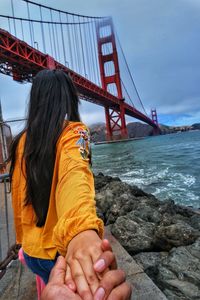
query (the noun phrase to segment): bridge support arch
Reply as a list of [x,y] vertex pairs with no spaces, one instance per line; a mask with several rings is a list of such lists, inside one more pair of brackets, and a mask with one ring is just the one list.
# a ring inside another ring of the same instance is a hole
[[[109,87],[111,84],[114,88],[116,95],[120,101],[120,107],[114,107],[110,108],[105,104],[106,127],[107,135],[107,140],[120,139],[127,138],[128,135],[125,118],[124,99],[123,99],[121,83],[120,76],[119,64],[114,31],[113,23],[111,18],[107,18],[96,23],[96,28],[98,49],[98,53],[100,73],[102,86],[103,89],[109,92]],[[114,67],[114,73],[110,74],[107,74],[106,69],[106,63],[111,63]]]

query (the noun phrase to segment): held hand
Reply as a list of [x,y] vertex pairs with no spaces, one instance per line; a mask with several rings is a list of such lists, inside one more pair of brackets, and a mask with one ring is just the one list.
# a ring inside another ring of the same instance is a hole
[[[76,294],[66,287],[64,281],[66,269],[66,261],[61,255],[57,260],[56,264],[52,270],[50,276],[49,281],[42,293],[41,300],[67,300],[65,299],[72,300],[83,300]],[[120,270],[109,271],[105,274],[100,282],[100,287],[95,294],[94,298],[99,300],[103,299],[112,300],[129,300],[131,296],[131,288],[128,284],[124,282],[125,278],[124,273]],[[103,259],[109,263],[110,260],[105,253]]]
[[[95,272],[99,274],[98,278],[101,278],[100,282],[98,282],[98,288],[94,294],[94,298],[87,294],[87,292],[83,292],[82,299],[106,300],[129,300],[131,296],[132,289],[130,285],[125,282],[125,273],[121,270],[116,270],[117,266],[115,255],[112,253],[112,249],[110,245],[109,241],[104,239],[101,243],[101,249],[103,252],[98,258],[98,260],[94,263],[93,267]],[[72,277],[72,272],[69,272],[67,278],[66,282],[73,282]],[[79,292],[79,288],[77,288],[78,294]],[[70,267],[67,268],[70,271]]]
[[[99,279],[102,278],[104,273],[110,269],[111,270],[117,269],[117,266],[116,259],[113,253],[112,254],[112,249],[110,244],[108,240],[106,239],[105,239],[101,241],[101,250],[106,253],[105,254],[103,253],[99,258],[94,265],[94,270],[96,273]],[[68,287],[73,291],[76,292],[76,286],[75,282],[72,278],[71,270],[70,269],[69,265],[67,265],[67,269],[65,278],[65,282]]]
[[94,230],[88,230],[78,234],[78,235],[73,238],[69,244],[66,257],[67,263],[68,264],[66,278],[65,282],[68,286],[69,282],[72,282],[72,277],[74,281],[77,289],[77,292],[83,300],[93,300],[93,296],[97,289],[99,285],[99,280],[97,274],[96,274],[93,266],[94,264],[103,252],[101,248],[102,241]]
[[99,284],[99,287],[94,296],[94,300],[130,300],[131,298],[132,289],[130,285],[126,282],[125,281],[126,279],[125,274],[123,270],[112,270],[105,273]]
[[55,265],[51,272],[48,284],[47,284],[42,293],[41,300],[57,300],[55,299],[63,300],[67,300],[65,299],[72,300],[81,300],[81,298],[67,287],[65,284],[66,262],[64,258],[65,257],[59,256]]
[[[99,287],[95,293],[94,300],[127,300],[131,299],[132,287],[124,280],[126,279],[124,271],[120,270],[116,270],[117,268],[117,264],[115,256],[112,252],[112,249],[108,240],[104,239],[102,242],[101,247],[104,252],[98,259],[94,266],[95,271],[101,273],[103,272],[104,274],[101,280],[100,279]],[[109,267],[109,271],[105,272]]]

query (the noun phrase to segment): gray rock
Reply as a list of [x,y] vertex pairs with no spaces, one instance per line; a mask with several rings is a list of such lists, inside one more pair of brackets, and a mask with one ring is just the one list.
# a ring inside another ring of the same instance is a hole
[[116,182],[120,182],[122,181],[118,178],[114,178],[110,176],[105,176],[101,173],[98,174],[100,175],[95,176],[94,174],[95,187],[96,191],[100,190],[101,189],[111,182],[118,181]]
[[194,215],[190,218],[191,225],[195,228],[195,229],[200,230],[200,214],[196,214]]
[[169,199],[170,200],[166,200],[161,202],[159,207],[158,210],[161,213],[169,213],[167,214],[173,215],[175,214],[175,210],[174,209],[175,205],[173,200]]
[[97,207],[102,210],[103,213],[105,214],[110,208],[111,207],[112,207],[114,201],[114,197],[112,191],[109,189],[107,190],[102,193],[97,193],[95,198]]
[[183,245],[187,245],[192,243],[200,236],[200,232],[195,229],[191,226],[186,223],[179,221],[176,223],[168,226],[164,226],[162,225],[157,227],[155,234],[156,241],[155,242],[157,247],[163,250],[169,251],[173,246],[178,247]]
[[[200,258],[199,260],[200,252],[200,238],[196,242],[188,246],[175,248],[171,250],[166,258],[162,260],[158,268],[157,284],[161,288],[170,299],[200,299]],[[167,293],[165,289],[171,292]],[[169,293],[171,296],[169,297]]]
[[154,224],[149,222],[145,222],[141,219],[129,214],[127,216],[118,218],[112,227],[111,232],[112,232],[114,236],[116,236],[124,248],[131,254],[135,254],[141,251],[151,251],[153,247],[153,233],[155,228]]
[[155,282],[156,282],[156,280],[158,272],[158,266],[161,262],[162,260],[168,256],[168,252],[142,252],[138,254],[133,256],[134,260],[138,263],[138,265],[142,267],[148,276]]
[[135,216],[136,216],[142,219],[147,222],[151,222],[157,224],[159,224],[161,221],[162,217],[161,213],[159,213],[153,206],[153,208],[147,205],[144,206],[142,202],[134,212],[133,212]]
[[111,224],[115,222],[119,216],[123,216],[130,212],[136,208],[136,204],[133,200],[127,201],[124,200],[123,195],[120,197],[119,197],[118,201],[115,201],[111,207],[107,210],[106,215],[106,225],[107,225]]
[[199,297],[199,293],[198,288],[191,283],[186,282],[182,282],[178,280],[170,280],[165,283],[167,288],[163,290],[163,291],[169,300],[191,300],[195,299],[196,300],[200,299]]
[[176,214],[179,214],[188,218],[192,217],[194,214],[194,212],[190,209],[189,209],[186,207],[179,205],[177,205],[174,207]]

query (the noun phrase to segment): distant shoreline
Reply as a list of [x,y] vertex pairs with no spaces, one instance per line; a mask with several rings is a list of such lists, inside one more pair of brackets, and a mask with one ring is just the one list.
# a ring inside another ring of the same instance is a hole
[[113,143],[128,142],[135,140],[140,140],[145,138],[143,137],[138,137],[136,138],[132,138],[117,140],[106,141],[94,142],[94,145],[109,144]]

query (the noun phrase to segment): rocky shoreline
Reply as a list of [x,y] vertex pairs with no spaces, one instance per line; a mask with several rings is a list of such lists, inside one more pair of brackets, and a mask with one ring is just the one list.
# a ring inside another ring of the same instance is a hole
[[143,268],[146,273],[170,300],[177,300],[200,299],[200,213],[194,211],[186,207],[175,205],[174,200],[162,201],[134,186],[131,186],[123,182],[118,178],[114,178],[100,174],[95,177],[97,213],[104,221],[105,225],[110,225],[112,233],[140,266]]

